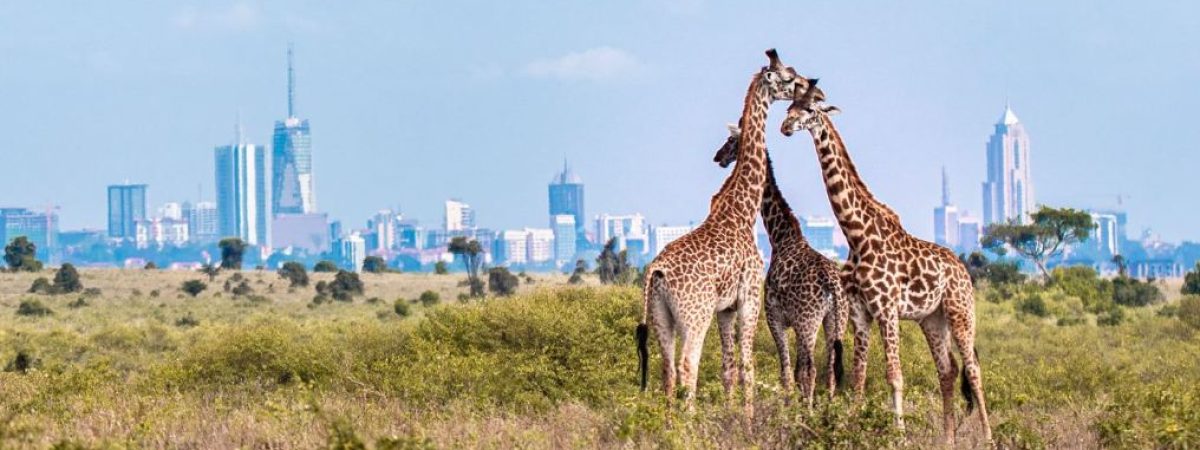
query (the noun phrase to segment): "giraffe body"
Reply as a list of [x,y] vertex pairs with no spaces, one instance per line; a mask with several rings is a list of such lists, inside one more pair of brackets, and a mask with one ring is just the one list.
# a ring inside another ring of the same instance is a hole
[[[762,199],[761,214],[772,248],[772,254],[766,278],[766,293],[765,308],[768,327],[776,344],[780,361],[780,380],[785,392],[790,392],[795,384],[804,400],[811,406],[816,383],[815,346],[819,329],[824,325],[826,342],[827,390],[832,397],[841,378],[842,338],[847,323],[848,309],[843,295],[838,265],[809,245],[794,214],[778,186],[768,152],[767,159],[767,178]],[[731,135],[714,159],[724,168],[737,156],[734,150],[741,130],[731,125]],[[788,342],[788,330],[795,330],[797,350],[794,372]]]
[[[677,379],[682,385],[688,410],[693,408],[700,359],[704,338],[714,316],[718,319],[722,352],[722,382],[728,401],[732,402],[735,379],[743,386],[745,415],[753,417],[754,384],[753,341],[759,314],[763,267],[754,232],[765,179],[765,123],[770,102],[793,98],[798,80],[793,69],[782,64],[772,50],[767,52],[772,64],[753,76],[746,95],[741,122],[747,125],[745,136],[738,145],[738,163],[717,194],[713,196],[709,214],[699,227],[669,244],[646,268],[643,320],[637,331],[643,390],[646,382],[648,320],[653,327],[662,351],[662,381],[669,402],[674,398]],[[683,345],[676,366],[675,347],[677,337]],[[734,352],[740,345],[740,362]]]
[[950,250],[912,236],[905,231],[895,213],[873,197],[859,176],[841,138],[828,115],[837,108],[797,101],[790,108],[782,129],[787,136],[797,129],[806,129],[812,134],[830,203],[850,246],[850,255],[842,273],[843,286],[850,300],[851,317],[855,330],[853,386],[860,399],[864,389],[871,322],[879,324],[885,353],[887,379],[893,390],[892,404],[899,424],[903,428],[903,377],[900,366],[899,345],[899,320],[918,321],[927,340],[938,372],[943,404],[944,432],[947,443],[953,445],[955,435],[954,386],[959,370],[952,355],[952,347],[957,346],[963,358],[963,389],[968,401],[968,409],[977,404],[986,439],[991,440],[978,357],[974,349],[975,327],[973,286],[965,267]]

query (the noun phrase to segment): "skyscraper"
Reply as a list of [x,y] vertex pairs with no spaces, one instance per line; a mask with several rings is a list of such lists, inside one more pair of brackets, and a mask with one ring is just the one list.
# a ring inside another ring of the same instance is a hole
[[148,219],[148,211],[146,191],[148,185],[142,184],[108,185],[108,234],[110,238],[131,240],[136,238],[136,222]]
[[287,54],[288,102],[287,118],[275,122],[273,137],[272,161],[273,165],[272,177],[273,201],[271,214],[310,214],[316,212],[316,205],[313,176],[311,138],[308,120],[298,119],[295,114],[295,80],[292,60],[293,52],[290,43]]
[[220,223],[218,209],[215,203],[207,201],[200,201],[189,207],[186,217],[188,221],[189,233],[189,238],[191,242],[198,243],[207,243],[216,241],[219,237]]
[[958,244],[958,210],[956,206],[951,203],[950,198],[948,180],[948,176],[944,165],[942,168],[942,196],[941,205],[935,208],[934,213],[934,239],[937,244],[949,248],[955,248]]
[[270,161],[267,156],[265,148],[244,142],[239,125],[234,144],[215,148],[215,175],[220,233],[222,237],[239,237],[250,245],[261,246],[270,246],[270,192],[268,174]]
[[574,216],[567,214],[552,216],[555,245],[555,259],[558,264],[564,264],[572,261],[576,253],[577,245],[577,236]]
[[1006,104],[1004,113],[994,128],[994,132],[987,145],[987,181],[983,183],[983,218],[986,225],[1014,220],[1026,224],[1034,211],[1035,199],[1030,167],[1030,156],[1029,139],[1023,125]]
[[586,249],[589,245],[586,233],[585,220],[584,186],[582,180],[572,172],[565,159],[562,171],[556,175],[548,186],[549,208],[549,214],[552,222],[555,216],[565,214],[575,216],[577,249]]
[[469,204],[457,199],[450,199],[445,202],[445,217],[444,228],[447,233],[461,235],[466,231],[472,230],[476,227],[475,218],[475,213]]

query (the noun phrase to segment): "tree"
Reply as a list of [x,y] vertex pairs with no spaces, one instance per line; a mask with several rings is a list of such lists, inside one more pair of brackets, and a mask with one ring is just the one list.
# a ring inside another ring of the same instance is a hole
[[24,236],[18,236],[11,241],[5,248],[5,252],[4,259],[10,270],[14,272],[24,271],[29,272],[33,272],[40,271],[43,267],[41,262],[36,259],[36,244],[30,241]]
[[336,264],[331,261],[327,260],[322,260],[315,264],[313,268],[313,272],[320,273],[329,273],[338,272],[339,270]]
[[326,295],[340,301],[351,302],[354,296],[364,294],[364,286],[359,277],[358,274],[342,270],[338,271],[333,281],[328,283],[324,282],[320,282],[316,285],[316,289],[319,295]]
[[454,254],[462,260],[467,272],[468,280],[472,297],[482,297],[484,294],[482,287],[482,283],[479,279],[478,274],[479,268],[482,261],[480,257],[483,251],[482,247],[477,240],[469,240],[465,237],[454,237],[448,245],[448,251]]
[[[586,273],[586,263],[582,260],[577,260],[575,268],[568,281],[571,284],[582,284],[584,281],[582,275]],[[604,279],[603,271],[601,277],[602,283]]]
[[84,288],[77,271],[73,265],[69,263],[64,263],[56,273],[54,280],[53,286],[55,293],[72,293],[82,291]]
[[309,278],[306,270],[303,264],[294,261],[290,261],[283,264],[277,272],[279,277],[289,281],[289,287],[306,287],[309,283]]
[[629,264],[627,251],[623,250],[616,252],[616,238],[611,238],[605,245],[597,259],[597,272],[602,284],[629,284],[635,277],[634,268]]
[[488,289],[494,294],[498,296],[509,296],[516,292],[516,290],[519,285],[519,280],[517,276],[513,274],[505,267],[496,267],[489,270],[489,274]]
[[191,297],[195,297],[205,290],[207,288],[207,284],[200,280],[189,280],[182,283],[181,290],[186,293]]
[[1194,270],[1186,274],[1185,277],[1184,283],[1181,289],[1181,292],[1186,295],[1200,295],[1200,262],[1197,262]]
[[363,271],[365,272],[378,274],[390,271],[389,270],[387,263],[381,256],[367,256],[363,262]]
[[1056,256],[1067,246],[1086,239],[1094,225],[1090,215],[1086,212],[1070,208],[1054,208],[1043,206],[1031,216],[1031,223],[1025,224],[1014,222],[989,226],[982,240],[984,247],[1001,254],[1011,249],[1020,255],[1031,259],[1045,277],[1050,277],[1045,264],[1047,260]]
[[221,253],[221,269],[241,270],[242,266],[244,253],[247,245],[241,238],[225,238],[218,243]]
[[1112,257],[1112,262],[1118,266],[1118,277],[1123,278],[1127,278],[1127,263],[1124,256],[1118,254]]
[[444,275],[448,273],[448,269],[446,263],[443,261],[437,261],[434,265],[434,270],[435,274],[440,275]]
[[210,283],[214,280],[221,270],[220,267],[210,263],[205,263],[198,271],[202,273],[207,276]]

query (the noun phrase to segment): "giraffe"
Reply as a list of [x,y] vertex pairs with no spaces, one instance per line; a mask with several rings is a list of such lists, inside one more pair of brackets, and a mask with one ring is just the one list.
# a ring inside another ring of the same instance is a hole
[[[781,384],[785,392],[791,392],[793,384],[787,329],[794,329],[798,348],[794,377],[803,398],[811,409],[816,379],[813,353],[818,330],[823,324],[826,333],[827,371],[826,381],[828,393],[832,397],[842,377],[842,338],[847,322],[847,307],[842,293],[839,266],[810,246],[804,237],[800,225],[779,188],[775,178],[772,162],[768,151],[766,158],[766,181],[761,207],[761,214],[773,250],[766,278],[766,319],[779,353]],[[731,124],[729,128],[731,135],[713,158],[722,167],[726,167],[737,158],[736,148],[741,129]],[[808,89],[817,93],[813,82]]]
[[[712,198],[708,217],[697,228],[669,244],[646,268],[642,318],[636,331],[642,389],[647,388],[649,320],[653,324],[663,355],[663,387],[670,405],[675,395],[677,375],[683,387],[686,408],[693,410],[700,357],[705,335],[715,314],[719,324],[722,354],[722,382],[727,402],[732,403],[734,380],[739,371],[735,361],[735,346],[740,343],[740,380],[744,393],[744,413],[749,418],[753,417],[754,383],[753,340],[759,313],[763,262],[756,245],[754,231],[765,179],[765,122],[769,106],[773,101],[793,99],[793,91],[808,81],[796,76],[794,69],[781,63],[775,50],[766,51],[770,63],[752,77],[744,102],[742,118],[746,133],[738,146],[739,161],[720,189]],[[682,341],[682,350],[675,368],[675,337]]]
[[917,320],[926,338],[938,372],[943,404],[945,442],[952,446],[955,438],[954,385],[959,371],[951,352],[952,345],[957,345],[963,361],[962,390],[967,402],[967,414],[977,404],[986,440],[991,443],[991,432],[985,404],[981,370],[974,344],[975,326],[973,285],[965,267],[952,251],[908,234],[896,214],[873,196],[860,177],[830,116],[839,112],[838,108],[800,97],[791,104],[781,132],[788,136],[798,130],[807,129],[812,136],[830,203],[851,249],[842,279],[850,301],[855,343],[853,383],[858,399],[863,397],[871,321],[880,325],[886,361],[887,379],[892,388],[892,405],[898,425],[903,429],[903,377],[900,366],[899,341],[899,320]]

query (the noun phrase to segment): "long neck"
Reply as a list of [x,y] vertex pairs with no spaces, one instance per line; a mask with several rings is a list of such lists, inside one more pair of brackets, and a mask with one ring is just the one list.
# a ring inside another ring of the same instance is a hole
[[738,225],[751,230],[757,218],[763,191],[766,152],[765,133],[766,114],[770,103],[770,98],[766,85],[762,83],[761,74],[756,74],[752,80],[745,99],[743,113],[739,122],[742,126],[742,134],[738,141],[738,152],[736,166],[719,191],[712,199],[710,218],[719,217],[724,220],[733,220]]
[[860,177],[839,134],[827,114],[820,114],[819,119],[820,123],[810,129],[816,149],[831,206],[835,214],[851,248],[855,250],[861,249],[863,244],[871,238],[880,238],[900,225],[898,218],[890,208],[876,200]]
[[767,230],[772,248],[780,248],[790,245],[803,245],[807,244],[798,221],[788,203],[782,194],[777,183],[769,152],[766,157],[766,181],[762,198],[761,211],[764,225]]

